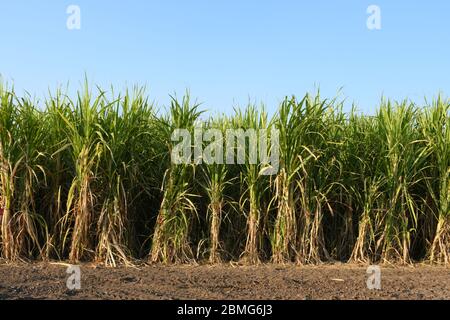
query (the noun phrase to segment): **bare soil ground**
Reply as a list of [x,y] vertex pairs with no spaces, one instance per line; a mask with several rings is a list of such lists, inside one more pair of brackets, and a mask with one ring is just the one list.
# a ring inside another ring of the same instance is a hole
[[297,300],[312,299],[450,299],[450,268],[419,265],[404,267],[381,267],[381,290],[368,290],[366,283],[368,276],[365,266],[341,264],[314,266],[275,265],[245,266],[220,265],[214,266],[179,265],[172,266],[156,265],[146,265],[136,268],[107,268],[90,264],[81,265],[81,290],[72,291],[67,289],[66,283],[69,276],[66,272],[68,265],[47,263],[11,264],[0,263],[0,299],[178,299],[293,299]]

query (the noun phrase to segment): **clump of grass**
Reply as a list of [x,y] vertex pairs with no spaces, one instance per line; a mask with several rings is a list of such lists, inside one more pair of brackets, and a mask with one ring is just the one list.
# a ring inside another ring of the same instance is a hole
[[46,240],[47,232],[47,227],[37,209],[36,191],[46,183],[45,171],[43,167],[45,143],[45,127],[41,125],[45,115],[35,108],[33,102],[27,97],[20,99],[16,98],[14,91],[9,91],[6,87],[0,86],[0,196],[2,204],[1,234],[2,240],[2,253],[7,260],[15,260],[24,256],[33,257],[42,255],[42,239]]
[[435,101],[424,111],[419,119],[423,137],[426,141],[427,147],[430,152],[429,158],[430,174],[426,179],[429,193],[437,219],[437,224],[435,234],[429,252],[429,257],[431,262],[446,263],[450,263],[450,142],[450,103],[440,97]]
[[423,146],[423,142],[415,129],[416,107],[404,101],[394,107],[388,102],[382,105],[378,113],[378,130],[383,156],[380,165],[380,176],[385,180],[384,191],[386,198],[383,217],[384,227],[383,233],[380,239],[383,261],[400,261],[404,263],[410,263],[411,233],[416,230],[419,212],[417,198],[421,196],[414,194],[414,188],[421,180],[421,170],[423,170],[426,150]]
[[[197,214],[197,210],[192,198],[196,196],[191,193],[195,172],[194,164],[186,163],[181,164],[170,164],[166,171],[162,184],[163,195],[160,208],[157,216],[150,255],[150,262],[173,262],[190,260],[194,257],[189,242],[189,234],[191,221]],[[171,139],[172,132],[176,129],[185,129],[192,133],[197,120],[200,115],[197,104],[191,105],[189,95],[185,95],[180,103],[176,98],[172,99],[170,110],[170,117],[162,121],[160,129],[164,131],[167,140],[168,154],[171,154],[174,148],[174,144]]]
[[133,234],[132,219],[136,218],[129,211],[134,209],[135,201],[140,198],[140,194],[151,194],[151,181],[147,180],[145,165],[152,165],[153,156],[148,154],[144,148],[154,151],[151,140],[154,127],[152,122],[153,114],[152,107],[146,99],[142,88],[137,88],[131,93],[127,91],[124,97],[113,98],[103,111],[99,126],[98,136],[105,151],[101,154],[100,165],[98,169],[99,183],[102,187],[100,200],[96,234],[98,238],[96,249],[96,259],[114,266],[118,263],[129,264],[133,245]]
[[[244,263],[256,264],[260,262],[263,232],[262,223],[263,215],[267,208],[264,202],[268,188],[268,178],[260,173],[264,168],[262,163],[251,157],[254,157],[259,154],[258,143],[262,130],[267,130],[269,125],[267,114],[264,110],[260,111],[253,105],[249,105],[245,110],[237,109],[235,115],[232,119],[232,129],[239,130],[248,133],[247,141],[241,141],[236,149],[237,157],[239,157],[239,152],[238,148],[245,148],[242,152],[244,162],[241,166],[241,184],[242,192],[239,201],[240,210],[246,217],[246,237],[245,248],[240,257]],[[233,141],[229,136],[226,141]],[[236,158],[237,163],[242,162]],[[227,148],[228,153],[231,148]]]
[[279,130],[280,158],[280,170],[273,183],[275,188],[273,201],[276,203],[277,210],[273,233],[271,238],[272,248],[272,261],[276,263],[281,263],[291,261],[296,258],[297,230],[297,221],[298,217],[297,204],[299,200],[297,195],[299,190],[296,183],[299,171],[301,168],[300,163],[299,152],[301,152],[301,118],[297,116],[302,103],[298,104],[294,96],[292,99],[285,99],[280,106],[278,118],[275,121],[275,127]]
[[105,145],[101,139],[101,125],[100,118],[106,107],[104,97],[104,92],[100,92],[94,99],[86,83],[84,90],[78,93],[77,101],[69,101],[69,112],[58,112],[64,123],[65,141],[71,157],[71,167],[74,171],[67,196],[66,213],[64,218],[67,226],[65,239],[70,241],[69,259],[74,262],[93,257],[95,246],[94,242],[95,208],[97,204],[97,196],[95,192],[94,185],[97,178],[100,160],[105,149]]
[[223,250],[220,240],[220,231],[222,222],[225,218],[224,211],[226,205],[233,207],[233,201],[227,195],[226,189],[232,187],[233,179],[230,175],[227,164],[224,164],[224,155],[223,151],[226,146],[224,138],[228,127],[228,118],[222,117],[215,119],[210,119],[204,128],[211,129],[215,129],[218,134],[213,136],[204,136],[205,141],[209,142],[208,146],[205,146],[205,153],[207,157],[203,159],[201,168],[203,173],[202,181],[202,186],[205,191],[208,198],[207,203],[207,217],[209,228],[209,262],[214,264],[222,262],[222,256],[221,251]]

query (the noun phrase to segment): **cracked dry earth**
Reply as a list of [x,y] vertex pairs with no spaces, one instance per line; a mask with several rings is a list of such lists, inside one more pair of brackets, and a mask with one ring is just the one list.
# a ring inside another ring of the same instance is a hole
[[8,264],[0,262],[0,299],[119,299],[123,300],[136,299],[238,299],[291,299],[295,300],[318,299],[450,299],[450,268],[446,267],[419,265],[403,267],[381,267],[381,290],[371,290],[367,289],[367,266],[340,264],[314,266],[274,265],[270,264],[255,266],[235,266],[227,264],[213,266],[199,265],[145,265],[134,268],[109,268],[88,264],[81,265],[81,290],[67,290],[66,282],[70,275],[66,273],[68,265],[57,263],[48,263]]

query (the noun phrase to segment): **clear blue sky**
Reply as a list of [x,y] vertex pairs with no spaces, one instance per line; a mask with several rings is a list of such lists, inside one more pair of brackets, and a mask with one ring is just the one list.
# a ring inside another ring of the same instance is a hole
[[[440,92],[450,93],[450,1],[362,0],[331,1],[205,0],[174,1],[170,0],[129,0],[125,1],[87,0],[0,0],[0,72],[8,82],[14,82],[17,91],[27,90],[38,96],[45,95],[47,89],[69,81],[73,88],[77,87],[86,72],[90,80],[101,85],[113,84],[119,88],[137,83],[147,85],[151,97],[161,105],[168,103],[168,94],[176,92],[181,95],[186,88],[210,110],[227,112],[235,105],[245,105],[248,99],[265,102],[271,111],[285,95],[295,94],[300,95],[319,86],[325,95],[332,96],[343,86],[343,96],[357,103],[361,111],[372,112],[383,94],[396,99],[407,97],[420,102],[425,95],[430,97]],[[367,6],[375,4],[381,8],[382,30],[372,32],[366,28]],[[81,7],[81,30],[69,31],[66,27],[66,9],[71,3]]]

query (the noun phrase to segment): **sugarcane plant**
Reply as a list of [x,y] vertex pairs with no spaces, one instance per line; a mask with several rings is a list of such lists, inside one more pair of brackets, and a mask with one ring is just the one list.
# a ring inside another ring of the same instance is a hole
[[297,219],[298,189],[297,180],[300,168],[300,159],[298,156],[301,151],[301,139],[300,134],[301,118],[297,116],[302,103],[297,103],[295,96],[290,99],[286,98],[282,103],[279,109],[278,118],[275,119],[275,126],[279,131],[280,167],[277,175],[273,182],[274,190],[274,196],[271,202],[276,206],[276,216],[273,231],[271,237],[272,256],[271,260],[276,263],[281,263],[291,261],[296,258],[297,228]]
[[439,96],[437,100],[423,112],[420,118],[420,126],[430,152],[430,157],[431,175],[427,175],[427,185],[430,196],[433,200],[434,216],[438,217],[434,236],[429,251],[429,258],[431,262],[446,263],[450,263],[450,142],[450,103]]
[[225,208],[234,209],[234,202],[227,194],[227,189],[231,187],[235,179],[231,177],[228,170],[228,166],[224,161],[224,153],[223,151],[226,146],[225,138],[228,125],[227,117],[223,116],[218,118],[212,118],[205,124],[205,129],[212,129],[215,131],[206,131],[203,134],[203,141],[210,143],[205,147],[202,159],[202,186],[208,198],[207,209],[206,215],[209,227],[209,257],[208,261],[211,263],[219,263],[223,261],[221,251],[223,250],[220,239],[222,221],[225,219]]
[[383,191],[386,195],[386,200],[384,204],[383,221],[384,228],[382,236],[379,240],[381,245],[381,260],[386,261],[398,261],[404,263],[410,263],[411,236],[416,232],[419,212],[418,207],[419,195],[414,194],[414,187],[423,180],[421,174],[425,167],[424,163],[428,150],[423,147],[424,142],[418,134],[415,123],[417,108],[406,101],[399,103],[394,107],[391,102],[384,102],[377,114],[378,120],[378,136],[382,148],[381,152],[380,175],[386,181]]
[[[163,194],[161,204],[157,215],[150,254],[150,261],[154,263],[157,262],[171,262],[193,260],[193,253],[189,241],[189,233],[191,224],[191,220],[197,216],[197,209],[194,203],[195,194],[192,193],[192,188],[194,177],[196,173],[194,161],[191,157],[191,142],[190,135],[192,135],[197,121],[201,113],[198,109],[198,103],[191,104],[189,95],[187,93],[180,102],[173,96],[169,112],[171,116],[167,119],[163,119],[160,126],[166,137],[168,159],[171,163],[165,173],[162,185],[162,190]],[[186,130],[189,135],[186,158],[180,163],[174,163],[172,156],[172,152],[176,149],[177,142],[172,141],[172,136],[175,131],[180,129]]]
[[[152,124],[153,110],[144,95],[144,88],[135,88],[132,93],[127,91],[123,97],[112,97],[111,102],[106,104],[99,122],[98,137],[103,147],[104,151],[99,159],[100,165],[97,172],[99,183],[103,188],[99,191],[99,210],[96,234],[98,238],[96,249],[96,260],[114,266],[118,263],[130,264],[131,251],[133,247],[132,223],[134,203],[142,194],[152,194],[151,183],[147,179],[146,166],[152,167],[152,154],[154,150],[152,142],[153,129]],[[146,149],[151,151],[150,156]]]
[[2,255],[9,260],[15,260],[28,257],[42,257],[43,243],[47,242],[47,225],[38,211],[36,195],[39,188],[46,184],[46,174],[44,166],[45,153],[45,128],[42,124],[45,115],[34,107],[34,103],[27,97],[19,99],[15,96],[14,91],[0,85],[0,196],[2,204],[1,234],[2,240]]
[[[97,196],[95,185],[100,160],[105,147],[100,137],[100,116],[106,107],[104,96],[105,92],[100,91],[94,98],[86,82],[84,89],[78,93],[77,100],[69,103],[70,112],[64,113],[59,111],[59,116],[65,124],[64,131],[64,138],[65,146],[69,151],[73,177],[67,194],[66,213],[63,219],[65,225],[63,238],[64,246],[68,243],[70,247],[69,260],[75,262],[85,259],[92,259],[95,251],[95,223],[97,218],[95,211]],[[60,152],[66,149],[62,148]]]
[[[261,111],[254,105],[250,104],[245,110],[240,109],[236,109],[236,113],[232,120],[232,127],[239,132],[244,133],[245,138],[238,141],[234,150],[227,147],[227,153],[231,152],[233,158],[236,154],[236,162],[241,165],[241,169],[240,176],[242,192],[239,201],[240,210],[246,216],[246,237],[245,248],[241,255],[241,259],[244,263],[255,264],[261,262],[261,250],[263,238],[263,217],[267,211],[266,197],[269,186],[267,177],[261,173],[264,168],[262,163],[258,161],[259,150],[258,143],[262,130],[268,130],[269,123],[267,114],[263,107]],[[234,137],[227,136],[227,142],[234,146]]]

